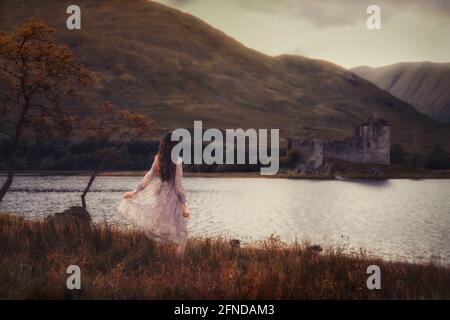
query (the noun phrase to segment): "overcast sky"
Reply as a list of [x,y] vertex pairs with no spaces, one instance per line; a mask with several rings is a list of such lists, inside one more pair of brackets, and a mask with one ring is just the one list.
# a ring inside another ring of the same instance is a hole
[[[264,0],[159,0],[163,3],[194,15],[250,47],[270,55],[277,55],[285,53],[302,55],[315,58],[328,60],[348,68],[361,65],[380,66],[405,61],[419,61],[450,62],[450,0]],[[381,30],[368,30],[366,26],[367,15],[366,10],[371,3],[381,7]]]

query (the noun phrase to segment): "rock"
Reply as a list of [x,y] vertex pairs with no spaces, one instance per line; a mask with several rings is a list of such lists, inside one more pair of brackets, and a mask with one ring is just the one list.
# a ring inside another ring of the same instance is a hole
[[91,222],[92,220],[90,215],[88,211],[81,207],[70,207],[70,208],[60,213],[55,213],[48,216],[45,220],[46,221],[59,225],[76,225],[82,227],[90,227]]
[[311,245],[313,246],[309,246],[306,248],[307,252],[317,254],[323,251],[322,247],[318,245]]
[[384,177],[384,172],[383,168],[377,167],[371,167],[369,171],[369,175],[373,177],[380,177],[378,178]]
[[231,241],[230,239],[230,245],[234,248],[239,248],[240,246],[240,240],[236,239],[232,239]]

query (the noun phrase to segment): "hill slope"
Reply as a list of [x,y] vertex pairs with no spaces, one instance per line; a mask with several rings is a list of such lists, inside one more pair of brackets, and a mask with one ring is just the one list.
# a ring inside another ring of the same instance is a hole
[[82,31],[68,31],[65,24],[66,10],[71,1],[43,0],[7,0],[0,2],[0,28],[10,29],[33,17],[45,20],[56,29],[59,39],[69,44],[81,61],[99,73],[104,80],[100,88],[91,89],[90,96],[93,102],[108,100],[122,107],[143,112],[157,120],[160,131],[182,127],[192,128],[194,120],[203,120],[204,127],[233,128],[280,128],[283,137],[311,136],[333,138],[351,135],[354,127],[366,119],[374,110],[392,123],[393,142],[402,144],[408,149],[430,147],[435,143],[448,147],[450,143],[448,126],[443,126],[416,112],[414,108],[348,71],[331,63],[297,56],[286,56],[270,57],[248,48],[197,18],[154,2],[143,0],[112,0],[108,1],[80,0],[76,2],[82,9]]
[[416,62],[418,63],[400,63],[377,68],[373,68],[365,66],[350,69],[361,77],[373,83],[382,89],[386,90],[398,98],[414,106],[418,111],[428,115],[436,120],[444,122],[450,122],[450,63]]

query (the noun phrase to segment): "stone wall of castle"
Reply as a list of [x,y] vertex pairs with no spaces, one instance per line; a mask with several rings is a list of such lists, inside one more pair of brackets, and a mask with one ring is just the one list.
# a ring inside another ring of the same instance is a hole
[[321,166],[324,158],[323,153],[323,149],[324,145],[322,141],[317,139],[310,140],[295,140],[291,141],[291,149],[295,150],[298,156],[298,161],[303,164],[307,164],[313,168],[317,168]]
[[310,162],[310,164],[322,164],[324,159],[338,159],[356,163],[363,163],[386,164],[390,164],[390,127],[385,120],[372,118],[365,123],[356,128],[354,136],[342,140],[324,141],[315,139],[309,140],[297,140],[291,141],[291,148],[296,151],[299,157],[299,163],[305,163]]

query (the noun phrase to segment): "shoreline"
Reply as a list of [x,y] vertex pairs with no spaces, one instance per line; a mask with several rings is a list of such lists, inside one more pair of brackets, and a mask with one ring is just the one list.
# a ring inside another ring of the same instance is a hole
[[[224,235],[206,237],[196,236],[189,238],[195,241],[221,241],[219,242],[239,241],[241,248],[254,249],[260,248],[261,244],[270,239],[275,240],[277,244],[280,248],[289,248],[296,245],[307,245],[310,247],[318,247],[325,251],[330,250],[338,250],[344,255],[350,257],[357,257],[362,255],[367,259],[380,260],[389,263],[393,263],[410,264],[422,266],[426,266],[431,264],[440,267],[450,269],[450,261],[444,263],[442,260],[429,258],[427,259],[410,259],[393,255],[388,256],[369,251],[362,247],[354,248],[350,251],[345,250],[341,250],[339,244],[323,244],[304,239],[300,241],[296,240],[284,240],[274,235],[267,235],[267,237],[255,240],[247,241],[242,239],[234,238]],[[0,209],[0,220],[5,217],[13,219],[19,219],[25,222],[32,223],[46,223],[46,218],[55,213],[50,213],[46,216],[33,217],[25,215],[19,212],[13,211],[5,211]],[[100,226],[104,224],[104,221],[96,220],[92,220],[92,226]],[[120,231],[120,224],[115,224],[106,223],[110,226],[119,227]]]
[[[190,172],[184,171],[183,176],[191,178],[258,178],[281,179],[316,180],[371,180],[378,181],[393,179],[409,179],[413,180],[434,179],[450,179],[450,171],[405,172],[390,172],[382,176],[372,176],[366,173],[351,172],[347,173],[341,173],[334,175],[304,175],[294,172],[288,172],[284,171],[280,172],[275,175],[262,175],[258,172]],[[15,172],[15,176],[90,176],[92,171],[82,170],[24,170]],[[137,170],[135,171],[129,170],[122,170],[118,171],[108,171],[100,172],[97,176],[112,177],[143,177],[148,171]],[[0,177],[7,175],[5,171],[0,171]]]

